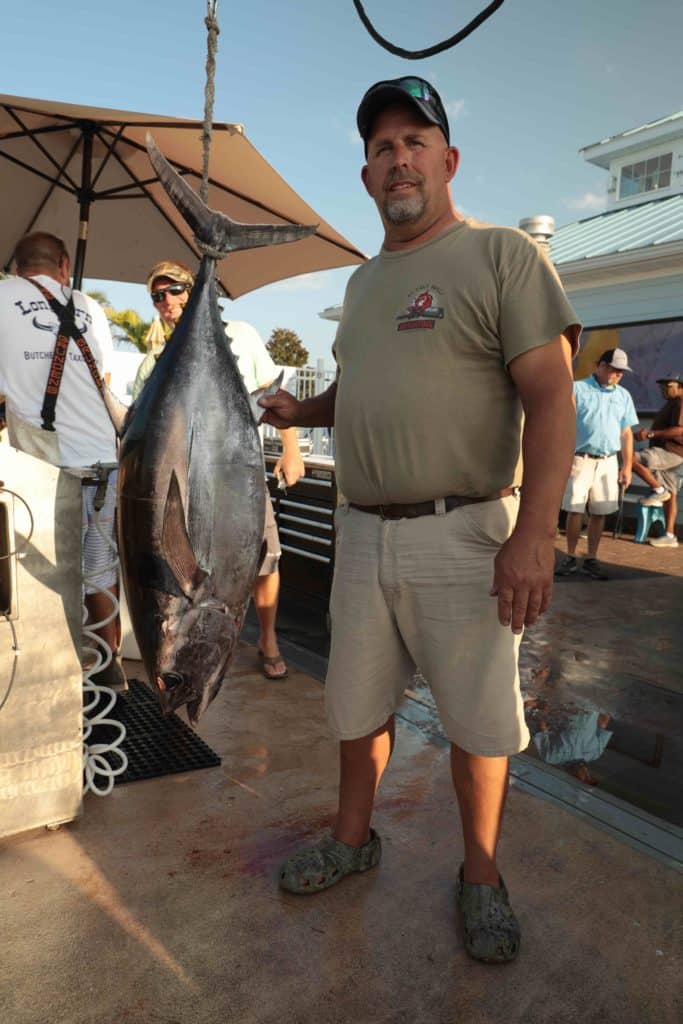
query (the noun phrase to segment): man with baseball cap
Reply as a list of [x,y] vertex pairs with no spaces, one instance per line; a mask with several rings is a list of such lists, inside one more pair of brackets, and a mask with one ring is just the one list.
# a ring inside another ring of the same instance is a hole
[[[573,384],[576,407],[576,451],[561,506],[567,513],[566,526],[567,554],[556,570],[556,576],[569,576],[579,571],[576,550],[580,536],[584,513],[588,509],[588,551],[580,570],[591,579],[602,580],[609,578],[596,557],[606,517],[618,508],[620,484],[624,489],[630,485],[633,450],[633,427],[637,425],[638,419],[630,393],[619,384],[623,375],[630,372],[627,355],[622,349],[614,348],[603,352],[592,375]],[[620,451],[622,464],[620,469],[617,456]]]
[[[259,624],[258,648],[263,674],[268,680],[282,680],[288,676],[288,669],[279,650],[276,632],[276,619],[280,585],[279,562],[281,551],[278,532],[270,501],[266,501],[265,539],[266,551],[253,591],[253,598]],[[147,286],[168,338],[181,316],[194,283],[193,273],[182,264],[172,261],[161,261],[152,268],[147,279]],[[277,369],[257,331],[250,324],[240,321],[226,321],[226,334],[246,387],[250,393],[268,385],[277,377]],[[286,486],[293,486],[305,473],[296,428],[281,431],[283,454],[274,467],[275,476],[283,476]],[[160,352],[150,352],[140,366],[133,389],[133,398],[137,397],[154,368]]]
[[633,459],[633,472],[651,486],[651,492],[640,502],[644,505],[665,505],[666,534],[662,537],[649,539],[650,544],[657,547],[677,547],[678,543],[675,530],[678,509],[677,504],[677,493],[682,481],[683,465],[683,374],[671,373],[658,379],[665,402],[655,416],[651,427],[638,430],[635,434],[636,441],[650,440],[650,447],[646,450],[635,453]]
[[394,746],[394,714],[418,664],[429,681],[451,746],[451,769],[463,827],[464,863],[454,872],[467,952],[486,963],[512,960],[519,950],[520,930],[495,860],[508,779],[508,757],[528,745],[516,660],[522,632],[547,609],[551,595],[557,512],[574,445],[571,358],[581,329],[551,264],[528,234],[465,220],[453,205],[449,187],[459,165],[442,102],[428,81],[409,76],[372,85],[359,105],[357,125],[367,152],[361,178],[380,215],[385,234],[381,252],[354,272],[348,284],[334,348],[338,380],[323,394],[301,402],[284,392],[260,400],[272,425],[335,425],[337,481],[347,500],[335,513],[338,544],[331,601],[332,641],[325,692],[328,720],[340,746],[339,808],[333,833],[290,857],[281,868],[280,886],[298,894],[315,893],[380,863],[382,841],[370,824],[375,793]]
[[[148,275],[146,285],[161,321],[166,341],[169,337],[175,325],[178,321],[187,302],[194,282],[194,276],[188,268],[179,262],[171,261],[161,261],[152,267]],[[161,349],[149,351],[138,369],[132,392],[132,399],[136,399],[153,370],[161,351]]]

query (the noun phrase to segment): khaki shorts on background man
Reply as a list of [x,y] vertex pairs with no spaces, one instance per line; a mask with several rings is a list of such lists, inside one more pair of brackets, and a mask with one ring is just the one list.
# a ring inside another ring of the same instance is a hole
[[650,469],[658,480],[669,492],[676,494],[681,485],[681,471],[683,467],[683,460],[680,456],[661,447],[653,447],[639,452],[640,462]]
[[277,571],[281,554],[281,550],[278,531],[274,516],[270,494],[266,493],[266,500],[265,522],[264,535],[264,540],[266,544],[266,551],[258,573],[259,576],[264,576],[271,575]]
[[595,458],[583,455],[575,455],[561,505],[565,512],[583,513],[588,505],[588,514],[600,516],[609,514],[617,510],[619,501],[619,487],[618,482],[619,470],[617,456],[616,454],[600,458]]
[[520,638],[498,622],[497,598],[490,596],[495,555],[514,527],[520,499],[512,495],[503,499],[463,506],[443,515],[430,515],[413,519],[387,520],[343,505],[335,513],[338,543],[331,599],[332,639],[325,694],[329,723],[336,738],[347,740],[364,737],[383,725],[399,705],[418,665],[430,685],[445,732],[454,743],[469,753],[485,756],[511,755],[524,749],[530,740],[524,719],[516,660]]

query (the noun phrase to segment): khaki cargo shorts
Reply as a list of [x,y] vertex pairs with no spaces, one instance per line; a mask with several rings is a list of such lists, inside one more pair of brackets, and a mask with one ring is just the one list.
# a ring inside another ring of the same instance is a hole
[[265,518],[264,539],[266,546],[265,554],[258,573],[259,576],[265,576],[270,575],[277,571],[281,554],[281,550],[278,531],[274,516],[270,494],[266,492],[266,503]]
[[498,623],[496,598],[489,596],[495,554],[512,531],[517,515],[519,497],[511,497],[464,506],[443,515],[431,515],[414,519],[384,520],[342,504],[335,513],[338,546],[331,600],[332,639],[325,695],[330,728],[338,739],[349,740],[366,736],[384,724],[401,702],[417,666],[430,684],[445,732],[453,743],[469,753],[485,756],[509,755],[523,750],[529,742],[520,692],[517,659],[520,638]]
[[609,514],[617,510],[619,502],[619,469],[617,455],[612,455],[598,459],[580,455],[575,455],[561,504],[562,509],[568,512],[583,513],[587,506],[589,514],[600,516]]
[[640,462],[652,471],[656,479],[672,493],[677,494],[683,480],[683,460],[680,456],[661,447],[652,447],[639,452]]

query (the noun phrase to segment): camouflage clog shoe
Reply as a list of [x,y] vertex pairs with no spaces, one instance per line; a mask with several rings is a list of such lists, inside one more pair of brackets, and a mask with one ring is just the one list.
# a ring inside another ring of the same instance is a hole
[[461,864],[456,889],[456,901],[462,913],[466,950],[472,958],[488,963],[504,963],[512,960],[518,955],[521,939],[521,932],[519,924],[510,905],[507,890],[501,876],[499,887],[465,882]]
[[379,864],[381,857],[381,838],[372,828],[368,842],[361,847],[353,847],[339,841],[329,834],[317,843],[298,852],[283,863],[279,880],[280,887],[289,892],[300,894],[319,892],[336,884],[349,874],[366,871]]

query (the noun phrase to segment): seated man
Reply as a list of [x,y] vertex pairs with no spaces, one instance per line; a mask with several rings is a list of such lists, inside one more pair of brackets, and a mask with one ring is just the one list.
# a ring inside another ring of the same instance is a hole
[[[113,346],[108,322],[102,308],[87,295],[69,288],[70,262],[63,240],[44,232],[34,232],[19,240],[14,255],[18,277],[0,281],[0,392],[6,399],[9,440],[14,446],[74,472],[84,479],[82,519],[84,598],[91,622],[103,621],[112,613],[112,602],[107,591],[118,597],[118,578],[110,541],[113,533],[116,498],[116,470],[110,473],[98,517],[94,505],[100,503],[99,484],[84,481],[96,477],[96,472],[86,472],[98,463],[113,465],[117,460],[115,433],[102,396],[84,358],[70,341],[57,384],[50,415],[44,411],[49,407],[47,388],[61,312],[73,296],[75,325],[92,353],[99,375],[106,379]],[[111,664],[91,677],[96,683],[124,690],[127,684],[118,653],[120,634],[118,616],[96,631],[114,653]],[[54,417],[54,429],[49,429],[49,417]]]
[[[262,659],[262,672],[267,679],[274,680],[287,678],[288,670],[279,650],[275,628],[280,581],[278,564],[281,552],[278,533],[269,498],[266,503],[266,517],[265,528],[266,554],[253,590],[253,598],[259,623],[258,651]],[[181,264],[171,261],[162,261],[154,266],[148,276],[147,286],[168,338],[179,320],[194,282],[192,272]],[[277,369],[256,330],[246,322],[229,321],[225,324],[226,334],[247,389],[250,393],[270,384],[277,375]],[[304,474],[304,467],[299,448],[297,431],[294,427],[280,431],[283,445],[283,454],[273,469],[277,477],[282,476],[286,485],[293,486]],[[140,365],[133,389],[133,399],[137,397],[154,368],[159,352],[149,354]]]
[[674,547],[678,545],[675,529],[677,514],[677,492],[681,484],[681,471],[683,467],[683,374],[673,373],[658,379],[665,402],[656,415],[650,428],[637,430],[634,436],[637,441],[649,440],[650,448],[635,453],[633,459],[633,472],[647,483],[651,489],[650,493],[640,503],[647,506],[665,504],[666,533],[663,537],[650,539],[649,544],[659,547]]

